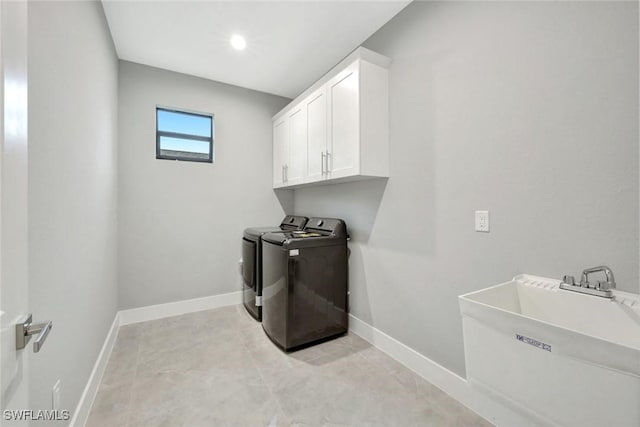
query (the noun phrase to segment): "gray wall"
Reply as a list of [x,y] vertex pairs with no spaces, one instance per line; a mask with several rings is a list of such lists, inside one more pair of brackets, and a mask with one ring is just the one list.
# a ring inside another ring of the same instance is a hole
[[[287,99],[250,90],[128,62],[120,62],[119,111],[119,307],[123,309],[239,291],[238,260],[240,256],[240,236],[245,227],[280,223],[285,210],[292,211],[292,196],[283,193],[282,205],[271,188],[271,117],[287,103]],[[215,164],[155,160],[155,105],[166,106],[215,114]]]
[[[638,292],[638,4],[633,2],[414,2],[365,42],[364,46],[394,59],[390,71],[390,179],[295,190],[295,214],[342,216],[351,228],[351,313],[459,374],[465,373],[458,295],[504,281],[521,272],[556,278],[566,274],[577,274],[585,267],[602,264],[612,266],[621,289]],[[474,212],[477,208],[491,210],[491,234],[474,233]]]
[[62,409],[74,410],[114,318],[117,306],[117,193],[117,59],[100,2],[29,2],[29,56],[29,224],[30,302],[35,321],[52,320],[54,327],[42,351],[31,355],[30,408],[51,409],[51,389],[57,378],[62,380]]

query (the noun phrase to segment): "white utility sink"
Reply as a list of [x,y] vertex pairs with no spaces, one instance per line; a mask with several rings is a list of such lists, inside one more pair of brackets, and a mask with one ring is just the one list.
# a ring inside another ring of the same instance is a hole
[[638,295],[617,291],[611,299],[558,289],[561,281],[522,274],[508,282],[460,296],[459,300],[463,324],[467,378],[469,383],[526,415],[540,424],[553,426],[640,427],[640,300]]

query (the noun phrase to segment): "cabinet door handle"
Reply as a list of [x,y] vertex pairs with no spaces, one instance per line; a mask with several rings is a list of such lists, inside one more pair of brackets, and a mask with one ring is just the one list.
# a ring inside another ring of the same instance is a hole
[[325,152],[321,152],[321,172],[323,176],[325,173],[325,167],[324,169],[325,161]]
[[329,174],[330,170],[329,161],[331,154],[327,149],[326,156],[326,173]]
[[285,174],[285,182],[288,182],[288,164],[285,164],[284,168]]

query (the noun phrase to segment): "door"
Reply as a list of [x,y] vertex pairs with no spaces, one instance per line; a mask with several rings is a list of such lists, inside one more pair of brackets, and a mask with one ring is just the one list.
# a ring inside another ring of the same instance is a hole
[[290,134],[289,143],[289,156],[285,166],[285,175],[286,185],[292,185],[304,182],[306,163],[307,136],[306,109],[303,104],[298,108],[294,109],[288,116]]
[[0,1],[0,66],[2,81],[0,85],[0,141],[0,380],[2,391],[0,402],[3,409],[28,409],[28,354],[31,350],[31,345],[22,350],[16,350],[15,325],[19,317],[28,313],[27,234],[27,54],[27,1]]
[[330,128],[328,169],[329,177],[334,178],[359,174],[359,151],[360,137],[359,132],[360,128],[359,111],[359,83],[358,64],[357,62],[348,67],[329,82],[328,86],[329,94]]
[[324,88],[309,97],[305,102],[307,110],[307,177],[306,181],[311,182],[320,180],[325,178],[325,162],[327,151],[327,103],[326,88]]
[[274,146],[273,153],[273,186],[274,188],[282,186],[284,183],[286,158],[288,157],[288,135],[287,122],[286,117],[274,122],[274,129],[273,142]]

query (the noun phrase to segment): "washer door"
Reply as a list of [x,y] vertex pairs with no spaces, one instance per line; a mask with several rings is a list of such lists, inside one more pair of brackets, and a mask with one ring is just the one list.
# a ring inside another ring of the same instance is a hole
[[257,247],[256,242],[243,238],[242,241],[242,255],[243,263],[242,274],[245,287],[250,288],[256,291],[256,287],[257,283],[256,278],[256,265]]

